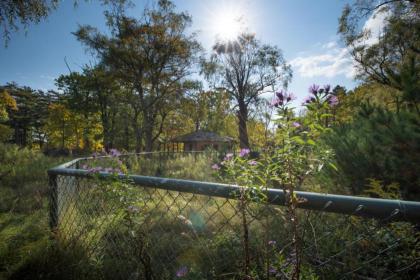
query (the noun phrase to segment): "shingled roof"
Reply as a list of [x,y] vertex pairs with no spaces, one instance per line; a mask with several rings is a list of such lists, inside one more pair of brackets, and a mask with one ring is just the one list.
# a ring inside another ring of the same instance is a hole
[[204,142],[202,141],[211,142],[232,142],[234,138],[220,136],[217,134],[213,132],[203,131],[196,131],[198,132],[194,132],[180,136],[176,137],[171,140],[173,142]]

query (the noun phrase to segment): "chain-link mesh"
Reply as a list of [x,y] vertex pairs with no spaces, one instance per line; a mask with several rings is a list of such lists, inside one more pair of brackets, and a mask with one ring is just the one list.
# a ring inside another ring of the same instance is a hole
[[[248,203],[244,209],[237,200],[138,186],[129,181],[101,180],[90,177],[59,175],[55,178],[56,192],[53,197],[57,219],[56,237],[64,247],[70,250],[83,250],[91,263],[100,268],[105,278],[112,279],[176,279],[182,277],[186,279],[243,279],[245,265],[245,242],[249,247],[249,273],[255,279],[286,279],[290,274],[296,254],[291,226],[284,207],[257,203]],[[350,215],[334,214],[323,211],[298,210],[300,255],[302,256],[301,273],[303,279],[419,279],[420,263],[419,229],[410,222],[392,222],[393,213],[389,213],[388,219],[380,220],[360,218]],[[244,239],[244,231],[248,231],[248,239]],[[363,205],[353,210],[361,211]]]

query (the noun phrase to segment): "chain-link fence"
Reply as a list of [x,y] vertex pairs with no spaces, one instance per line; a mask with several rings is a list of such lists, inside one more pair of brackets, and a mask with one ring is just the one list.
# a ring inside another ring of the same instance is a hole
[[[284,205],[284,197],[281,190],[268,190],[268,202],[248,202],[244,208],[238,199],[240,187],[221,184],[142,176],[111,175],[104,172],[93,174],[87,170],[77,169],[87,159],[74,161],[49,171],[51,191],[50,215],[52,228],[60,245],[68,250],[82,251],[88,261],[100,271],[98,278],[120,279],[288,279],[294,264],[296,251],[291,227]],[[301,279],[419,279],[420,263],[419,225],[420,203],[307,193],[302,192],[297,195],[306,200],[298,211],[298,231],[301,261],[300,270]],[[245,278],[245,267],[249,276]]]

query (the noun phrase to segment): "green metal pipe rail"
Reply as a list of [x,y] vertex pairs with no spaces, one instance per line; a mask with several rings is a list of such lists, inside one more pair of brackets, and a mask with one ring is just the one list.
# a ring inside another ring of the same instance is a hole
[[[360,197],[296,191],[297,196],[305,201],[298,205],[299,208],[372,218],[388,221],[407,221],[418,224],[420,223],[420,202]],[[232,199],[236,199],[241,188],[240,186],[216,183],[176,179],[146,176],[136,175],[118,175],[122,179],[129,179],[135,184],[140,186],[210,196]],[[56,227],[58,220],[56,211],[57,207],[57,176],[89,177],[93,175],[87,170],[71,168],[73,166],[77,166],[79,161],[91,158],[79,158],[48,170],[50,188],[51,190],[50,213],[51,227]],[[285,205],[285,194],[283,190],[275,189],[268,189],[267,194],[269,203],[275,205]],[[110,176],[110,174],[100,171],[99,176],[103,178]]]

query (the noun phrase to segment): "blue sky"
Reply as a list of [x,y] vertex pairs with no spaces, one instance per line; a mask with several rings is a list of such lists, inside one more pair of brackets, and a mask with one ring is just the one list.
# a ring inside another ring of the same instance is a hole
[[[346,49],[342,47],[337,34],[338,19],[344,6],[349,0],[311,0],[214,0],[210,1],[186,0],[176,0],[177,10],[187,11],[193,16],[193,25],[191,30],[198,31],[198,39],[209,52],[215,38],[214,22],[227,10],[239,13],[247,26],[262,42],[276,45],[281,48],[287,61],[293,65],[294,77],[289,89],[301,100],[307,95],[307,89],[312,83],[333,85],[340,84],[351,90],[357,83],[352,79],[352,63]],[[95,61],[70,32],[77,31],[78,25],[89,24],[102,30],[106,30],[103,14],[103,7],[96,3],[80,1],[78,7],[74,8],[73,1],[65,0],[46,20],[37,25],[31,25],[26,33],[22,31],[13,34],[7,48],[1,45],[0,50],[0,84],[14,81],[21,85],[26,85],[36,89],[55,89],[54,79],[64,73],[69,73],[63,58],[66,58],[73,71],[80,70],[81,66]],[[152,0],[146,1],[134,1],[137,6],[130,11],[130,15],[139,16],[144,5],[153,3]]]

